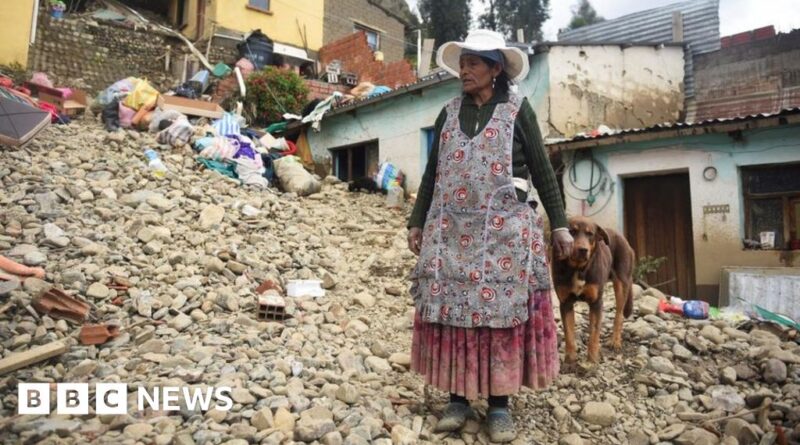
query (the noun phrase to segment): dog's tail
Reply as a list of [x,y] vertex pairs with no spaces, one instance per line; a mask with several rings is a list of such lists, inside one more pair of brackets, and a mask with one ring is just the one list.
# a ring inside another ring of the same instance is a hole
[[625,302],[623,311],[624,317],[628,318],[632,315],[633,311],[633,294],[632,283],[627,283],[625,291],[627,295],[626,301]]

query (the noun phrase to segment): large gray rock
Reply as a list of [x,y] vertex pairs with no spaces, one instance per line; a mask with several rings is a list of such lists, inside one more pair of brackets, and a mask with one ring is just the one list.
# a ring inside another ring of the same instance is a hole
[[595,425],[604,426],[604,427],[612,425],[615,421],[617,416],[615,408],[610,403],[604,402],[588,402],[584,407],[580,415],[581,419],[591,424]]
[[763,363],[763,378],[766,383],[771,384],[775,383],[780,384],[784,383],[787,378],[787,367],[785,363],[777,359],[772,358]]
[[673,441],[677,445],[716,445],[720,442],[717,436],[710,432],[700,428],[695,428],[685,432]]
[[220,225],[224,217],[225,213],[225,208],[215,205],[209,205],[202,210],[201,214],[200,212],[199,222],[201,229],[205,230],[209,230]]

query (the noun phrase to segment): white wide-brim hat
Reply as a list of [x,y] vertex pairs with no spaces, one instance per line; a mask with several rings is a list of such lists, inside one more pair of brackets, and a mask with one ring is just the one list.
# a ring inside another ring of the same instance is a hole
[[478,29],[470,32],[464,42],[453,41],[445,43],[438,48],[436,61],[439,66],[456,77],[460,77],[460,65],[459,61],[463,48],[475,51],[487,51],[498,50],[502,52],[505,58],[504,69],[510,78],[515,82],[525,78],[529,71],[528,57],[521,49],[507,46],[504,38],[499,32],[483,29]]

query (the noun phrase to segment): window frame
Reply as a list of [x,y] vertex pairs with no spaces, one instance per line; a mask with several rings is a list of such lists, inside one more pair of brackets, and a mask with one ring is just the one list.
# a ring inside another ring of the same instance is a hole
[[[272,15],[271,6],[271,0],[248,0],[246,7],[248,9]],[[262,2],[266,4],[266,8],[264,8],[259,5],[254,5],[253,2]]]
[[376,51],[381,51],[381,40],[382,42],[381,36],[382,32],[376,29],[360,23],[354,21],[354,31],[362,31],[366,34],[367,38],[367,42],[369,46],[369,33],[375,34],[376,38],[376,47],[374,48],[370,47],[374,53]]
[[783,244],[767,250],[799,250],[791,248],[792,240],[792,232],[794,232],[794,239],[800,239],[800,221],[795,221],[793,210],[793,204],[800,202],[800,190],[763,193],[753,193],[749,192],[750,177],[760,171],[781,167],[792,167],[800,169],[800,163],[794,162],[787,163],[741,166],[740,171],[742,183],[742,193],[744,208],[745,238],[760,241],[760,235],[753,233],[751,213],[753,201],[780,199],[783,219],[782,224],[782,234]]

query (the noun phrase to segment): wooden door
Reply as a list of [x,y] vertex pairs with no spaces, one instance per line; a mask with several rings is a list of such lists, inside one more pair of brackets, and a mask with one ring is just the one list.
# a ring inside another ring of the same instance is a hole
[[647,283],[655,286],[667,294],[687,299],[696,297],[690,191],[688,174],[671,174],[624,179],[624,214],[626,236],[636,253],[637,259],[647,256],[656,257],[665,257],[666,261],[657,271],[645,277]]

